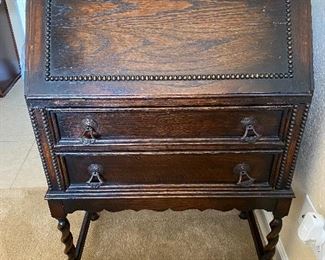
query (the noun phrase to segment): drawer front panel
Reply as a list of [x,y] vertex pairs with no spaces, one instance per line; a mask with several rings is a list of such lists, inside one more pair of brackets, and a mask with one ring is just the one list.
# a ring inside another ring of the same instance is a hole
[[268,185],[277,155],[276,153],[245,153],[240,153],[136,153],[83,154],[70,154],[62,155],[63,161],[65,162],[67,173],[70,184],[88,185],[87,182],[98,182],[97,176],[93,176],[90,165],[100,166],[102,168],[99,173],[101,185],[123,185],[146,184],[237,184],[240,177],[238,170],[238,165],[245,165],[249,169],[240,168],[241,172],[247,170],[247,175],[243,174],[241,182],[249,181],[250,178],[255,180],[248,186]]
[[[229,139],[238,140],[243,142],[250,141],[244,138],[248,136],[261,140],[278,140],[282,138],[282,122],[287,108],[274,108],[264,107],[254,108],[250,107],[222,108],[214,108],[179,108],[117,109],[92,109],[80,110],[76,109],[55,111],[51,114],[56,126],[56,135],[58,142],[70,141],[81,142],[85,139],[95,139],[89,143],[102,142],[116,142],[128,140],[134,141],[154,139]],[[87,131],[87,122],[89,128]],[[250,124],[251,129],[248,128]]]

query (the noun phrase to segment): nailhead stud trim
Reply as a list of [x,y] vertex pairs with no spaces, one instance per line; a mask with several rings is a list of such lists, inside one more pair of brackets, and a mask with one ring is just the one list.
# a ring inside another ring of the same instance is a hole
[[46,179],[49,190],[52,190],[53,188],[53,187],[51,183],[48,167],[47,166],[45,157],[41,143],[39,130],[38,130],[36,118],[34,109],[30,108],[29,111],[30,118],[31,120],[32,126],[36,140],[36,144],[37,144],[40,156]]
[[47,0],[46,13],[45,52],[45,80],[53,82],[60,81],[78,82],[85,81],[180,81],[203,80],[238,80],[261,79],[274,79],[293,78],[293,39],[292,32],[291,9],[291,0],[284,0],[285,4],[286,32],[288,68],[287,72],[283,73],[241,73],[219,74],[197,75],[84,75],[56,76],[51,74],[51,43],[52,5],[53,0]]

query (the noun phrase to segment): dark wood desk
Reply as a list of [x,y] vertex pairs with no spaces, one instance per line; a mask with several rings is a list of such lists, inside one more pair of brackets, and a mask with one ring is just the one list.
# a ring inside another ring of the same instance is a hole
[[[272,259],[284,216],[288,214],[293,194],[291,186],[295,165],[313,91],[310,5],[309,1],[301,0],[247,1],[202,0],[162,1],[138,0],[116,1],[44,0],[30,0],[28,6],[28,34],[26,92],[27,101],[49,188],[46,197],[53,217],[58,219],[66,254],[72,259],[80,259],[90,220],[96,220],[100,210],[118,211],[127,209],[178,210],[195,209],[240,210],[242,218],[249,220],[259,259]],[[271,231],[267,238],[268,244],[264,246],[258,232],[253,212],[256,208],[274,212],[274,220],[270,223]],[[78,243],[74,246],[67,215],[77,210],[85,210],[86,214]]]

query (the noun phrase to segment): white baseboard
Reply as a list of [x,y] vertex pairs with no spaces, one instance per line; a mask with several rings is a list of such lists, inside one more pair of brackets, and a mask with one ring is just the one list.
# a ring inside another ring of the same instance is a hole
[[[265,240],[266,243],[266,236],[270,231],[269,223],[272,221],[273,217],[273,214],[269,212],[267,212],[263,210],[256,210],[255,213],[256,218],[261,234],[262,232],[263,237]],[[280,238],[279,241],[276,247],[276,254],[274,258],[276,260],[289,260],[282,242]]]

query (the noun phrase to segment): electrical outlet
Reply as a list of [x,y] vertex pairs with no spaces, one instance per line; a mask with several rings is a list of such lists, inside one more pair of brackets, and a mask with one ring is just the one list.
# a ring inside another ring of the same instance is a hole
[[305,198],[301,211],[298,218],[298,224],[300,225],[303,219],[303,218],[307,212],[317,212],[311,201],[309,196],[307,195],[306,194]]

